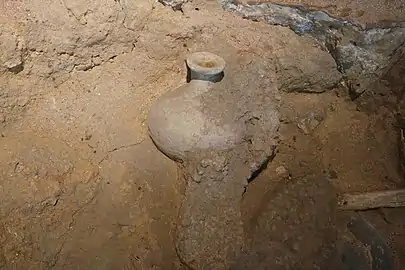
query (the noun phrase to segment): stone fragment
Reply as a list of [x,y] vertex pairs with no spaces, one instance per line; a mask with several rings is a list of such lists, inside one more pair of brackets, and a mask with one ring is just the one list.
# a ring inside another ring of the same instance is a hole
[[335,88],[342,78],[342,74],[338,71],[334,59],[326,52],[317,47],[313,46],[313,43],[309,39],[308,42],[303,42],[297,48],[301,47],[301,50],[297,51],[290,50],[291,47],[287,47],[276,52],[277,62],[277,76],[280,90],[288,92],[302,92],[319,93]]
[[182,9],[182,5],[187,2],[189,1],[187,0],[158,0],[158,2],[159,2],[166,6],[170,6],[174,11],[181,11]]
[[310,113],[306,116],[300,119],[297,124],[298,128],[305,134],[307,135],[312,133],[321,123],[324,119],[324,115],[320,112],[313,112],[311,113]]

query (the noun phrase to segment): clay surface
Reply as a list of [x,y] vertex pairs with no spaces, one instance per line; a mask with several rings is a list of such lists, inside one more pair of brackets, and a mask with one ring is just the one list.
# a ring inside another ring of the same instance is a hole
[[163,153],[175,160],[184,160],[188,152],[213,148],[220,149],[230,149],[240,142],[244,132],[243,127],[237,123],[230,121],[226,121],[221,114],[214,114],[208,115],[203,111],[204,107],[209,106],[204,104],[202,100],[204,93],[215,91],[222,91],[222,89],[214,89],[214,83],[198,80],[194,80],[177,89],[171,90],[154,103],[148,116],[148,122],[149,132],[154,142]]
[[[103,1],[62,1],[29,0],[25,1],[0,1],[0,269],[189,269],[180,261],[174,240],[180,235],[188,236],[193,233],[178,217],[186,191],[184,178],[175,163],[160,153],[149,138],[146,119],[151,104],[167,91],[186,83],[184,60],[192,51],[211,51],[226,58],[238,75],[228,84],[248,89],[250,84],[257,86],[258,71],[269,65],[271,79],[279,58],[294,58],[293,52],[300,52],[300,59],[320,59],[318,64],[324,85],[333,85],[336,78],[321,70],[332,70],[330,58],[317,40],[298,35],[287,26],[276,26],[244,19],[238,14],[224,11],[217,2],[196,0],[182,5],[182,12],[149,0]],[[188,208],[214,212],[207,224],[224,225],[217,212],[208,206],[235,207],[233,212],[222,213],[235,232],[218,231],[227,242],[235,242],[229,251],[206,244],[202,250],[199,245],[184,246],[183,253],[200,261],[218,262],[217,258],[204,256],[219,253],[218,258],[234,260],[235,254],[241,253],[233,269],[285,269],[286,264],[292,268],[340,270],[348,264],[354,270],[369,264],[368,249],[346,228],[351,214],[334,210],[335,193],[371,191],[403,187],[403,172],[400,168],[397,117],[403,114],[403,49],[398,48],[388,62],[386,75],[353,103],[344,88],[329,89],[320,94],[279,91],[280,113],[279,142],[276,155],[263,172],[246,186],[246,179],[252,172],[244,167],[229,169],[227,179],[240,171],[233,190],[221,189],[221,182],[189,182],[194,190],[211,192],[212,204],[196,196]],[[384,209],[361,214],[373,226],[392,251],[393,268],[402,270],[405,263],[404,209]],[[383,56],[400,42],[396,31],[370,32],[378,42],[350,45],[350,41],[359,42],[357,33],[344,28],[345,44],[352,48],[371,48]],[[201,165],[219,169],[187,173],[201,180],[220,177],[226,170],[222,161],[243,160],[235,153],[219,153]],[[306,72],[279,72],[275,73],[290,81]],[[366,2],[360,10],[373,15],[375,6]],[[354,70],[365,70],[359,57],[353,58]],[[260,152],[250,151],[249,161],[261,161]],[[304,70],[303,61],[298,61],[292,70]],[[231,104],[217,102],[218,108],[232,108]],[[395,2],[377,1],[385,9]],[[239,223],[235,222],[240,217],[243,229],[243,242]],[[221,191],[231,200],[220,200]],[[242,193],[241,206],[235,203]],[[394,43],[383,42],[391,36]],[[284,83],[275,80],[278,88]],[[398,7],[390,12],[401,12]],[[274,87],[273,80],[267,86]]]
[[279,123],[278,105],[275,69],[273,64],[251,55],[246,54],[231,58],[226,58],[229,67],[226,71],[226,75],[221,82],[212,84],[211,88],[201,96],[201,108],[207,118],[216,120],[219,125],[231,123],[235,126],[239,126],[243,131],[239,140],[233,146],[223,150],[215,146],[205,149],[190,149],[182,165],[187,182],[185,198],[181,209],[178,227],[177,246],[180,258],[189,266],[195,269],[220,269],[229,268],[235,263],[245,247],[245,241],[240,208],[242,196],[249,181],[265,167],[275,154]]

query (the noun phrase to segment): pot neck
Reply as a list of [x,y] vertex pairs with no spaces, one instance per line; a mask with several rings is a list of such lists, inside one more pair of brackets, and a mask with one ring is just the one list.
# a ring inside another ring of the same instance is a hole
[[194,71],[190,69],[188,71],[187,81],[190,82],[195,80],[202,81],[210,82],[215,83],[219,82],[223,79],[224,75],[224,72],[217,73],[213,74],[206,74],[199,72]]

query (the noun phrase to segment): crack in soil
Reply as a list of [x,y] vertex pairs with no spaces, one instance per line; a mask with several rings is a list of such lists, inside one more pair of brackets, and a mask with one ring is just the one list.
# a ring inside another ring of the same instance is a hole
[[144,139],[139,142],[127,145],[123,145],[123,146],[116,147],[108,151],[107,153],[98,163],[99,166],[105,161],[109,159],[112,153],[113,153],[120,150],[132,147],[139,145],[145,141],[145,139]]

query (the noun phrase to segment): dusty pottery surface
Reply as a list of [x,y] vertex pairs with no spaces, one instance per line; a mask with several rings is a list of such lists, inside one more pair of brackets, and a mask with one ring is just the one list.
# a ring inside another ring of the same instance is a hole
[[187,180],[186,194],[182,205],[178,228],[177,249],[181,260],[194,269],[222,269],[231,267],[244,249],[244,234],[240,212],[240,203],[247,184],[271,160],[275,153],[277,132],[279,123],[278,116],[278,102],[276,98],[278,91],[276,85],[274,68],[271,64],[259,58],[246,55],[242,55],[231,59],[224,58],[230,62],[223,81],[214,84],[201,97],[201,108],[208,119],[215,119],[220,125],[232,123],[243,130],[240,140],[226,150],[222,150],[214,146],[206,149],[197,148],[189,150],[182,166]]
[[[225,77],[219,82],[213,84],[209,81],[193,80],[188,84],[164,95],[152,106],[148,121],[151,136],[159,148],[167,155],[182,161],[181,166],[187,181],[185,197],[182,205],[178,227],[177,248],[181,260],[193,269],[221,269],[228,268],[235,263],[243,249],[245,240],[240,212],[240,202],[247,183],[270,161],[274,154],[279,121],[275,70],[273,65],[258,58],[247,55],[230,58],[231,66],[225,69]],[[189,64],[192,73],[195,66]]]
[[214,87],[214,83],[219,81],[223,76],[225,65],[225,61],[219,56],[205,52],[196,52],[187,57],[188,75],[192,81],[176,89],[171,90],[156,101],[152,106],[148,116],[148,129],[151,137],[158,148],[165,154],[175,160],[180,161],[185,160],[188,152],[201,151],[212,148],[220,150],[233,148],[242,139],[244,131],[244,127],[234,121],[225,119],[222,115],[213,113],[209,116],[204,112],[204,108],[209,111],[209,105],[202,103],[202,97],[208,92],[222,90]]

